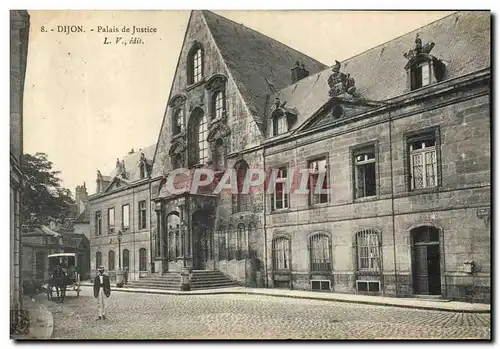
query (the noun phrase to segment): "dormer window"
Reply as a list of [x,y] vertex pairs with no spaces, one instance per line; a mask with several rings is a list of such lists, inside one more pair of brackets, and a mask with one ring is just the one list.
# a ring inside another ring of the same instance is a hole
[[287,122],[285,114],[280,116],[278,116],[273,119],[273,135],[275,136],[288,132]]
[[402,55],[409,60],[405,67],[407,74],[407,88],[410,90],[415,90],[443,80],[445,76],[445,65],[443,61],[429,54],[435,45],[433,42],[423,45],[418,33],[415,40],[415,47]]
[[195,44],[191,50],[188,56],[188,84],[195,84],[201,81],[203,77],[203,50],[199,44]]
[[184,127],[184,117],[183,112],[181,108],[175,108],[173,112],[173,118],[172,122],[173,126],[173,135],[176,135],[182,132]]
[[431,66],[430,62],[425,61],[421,63],[414,66],[411,70],[411,90],[419,89],[420,88],[426,86],[430,84],[432,79],[431,75],[432,73]]

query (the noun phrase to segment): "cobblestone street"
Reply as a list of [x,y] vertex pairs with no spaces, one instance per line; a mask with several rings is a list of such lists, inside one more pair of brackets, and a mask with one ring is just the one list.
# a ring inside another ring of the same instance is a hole
[[73,292],[69,292],[64,304],[53,303],[39,294],[38,299],[48,306],[54,317],[53,339],[215,339],[236,338],[259,339],[315,338],[319,339],[432,338],[445,339],[462,338],[490,339],[490,314],[457,313],[322,301],[246,295],[212,295],[194,296],[158,295],[118,292],[114,292],[108,300],[107,320],[97,321],[97,303],[91,293],[91,288],[85,287],[79,299]]

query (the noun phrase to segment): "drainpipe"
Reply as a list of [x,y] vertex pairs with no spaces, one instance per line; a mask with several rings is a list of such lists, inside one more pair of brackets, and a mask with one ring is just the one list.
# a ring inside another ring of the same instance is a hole
[[[395,278],[396,296],[400,295],[399,294],[399,283],[397,278],[396,247],[396,243],[395,220],[394,197],[394,180],[393,165],[392,142],[392,131],[393,121],[390,115],[389,122],[389,136],[390,158],[391,184],[391,208],[392,228],[393,242],[394,264],[394,274]],[[385,281],[384,283],[384,290],[385,288]]]
[[155,272],[155,266],[153,256],[153,242],[152,237],[153,239],[152,228],[152,206],[151,202],[152,192],[151,178],[152,177],[148,176],[148,189],[149,193],[148,197],[149,209],[149,228],[150,234],[149,232],[150,248],[150,272],[151,274]]
[[[264,242],[264,264],[265,284],[267,289],[269,287],[268,283],[268,253],[267,249],[268,243],[267,239],[266,216],[267,203],[266,186],[266,181],[267,183],[266,179],[264,182],[263,199],[263,220]],[[265,147],[263,150],[263,167],[266,174],[265,155]]]

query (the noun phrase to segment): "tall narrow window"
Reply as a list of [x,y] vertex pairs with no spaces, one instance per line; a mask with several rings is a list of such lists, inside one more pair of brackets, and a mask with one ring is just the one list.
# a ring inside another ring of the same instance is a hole
[[122,206],[122,227],[123,231],[128,231],[130,227],[129,204]]
[[274,136],[288,132],[288,128],[285,114],[281,116],[275,117],[273,120],[273,134]]
[[310,265],[311,271],[316,272],[326,272],[331,270],[329,238],[326,234],[319,233],[313,235],[309,238],[310,256]]
[[376,166],[375,149],[371,147],[354,153],[355,169],[355,197],[358,198],[372,196],[376,196]]
[[115,215],[114,208],[109,208],[108,211],[108,233],[111,234],[115,232]]
[[222,117],[224,112],[225,112],[225,99],[224,92],[220,91],[219,91],[214,94],[213,99],[213,117],[218,118]]
[[357,265],[358,271],[380,271],[380,244],[379,235],[376,231],[368,229],[358,232],[356,238],[357,254]]
[[102,234],[102,216],[101,211],[97,211],[95,214],[95,235],[99,236],[100,235]]
[[147,228],[147,224],[146,217],[147,219],[146,201],[140,201],[139,204],[139,229],[145,229]]
[[329,201],[329,177],[327,161],[326,156],[309,162],[309,169],[315,172],[310,174],[309,183],[309,199],[311,205],[326,203]]
[[432,71],[430,68],[430,63],[427,61],[421,63],[414,66],[411,70],[411,89],[413,90],[429,85],[431,81],[431,77]]
[[108,253],[108,270],[111,271],[115,270],[115,255],[113,250],[110,250]]
[[203,74],[203,54],[201,48],[197,47],[191,53],[190,57],[188,76],[189,84],[193,84],[197,83],[202,80]]
[[278,172],[275,185],[275,191],[271,196],[272,210],[277,210],[287,208],[289,207],[289,197],[287,191],[287,185],[288,187],[287,178],[287,168],[283,167],[283,168],[278,169]]
[[232,225],[231,224],[228,228],[227,236],[228,244],[228,260],[236,259],[237,249],[237,233]]
[[286,270],[290,269],[290,239],[285,237],[278,237],[273,240],[272,246],[273,270]]
[[183,113],[182,108],[175,108],[173,112],[173,135],[176,135],[182,132],[184,127],[184,117]]
[[96,251],[95,260],[96,265],[96,269],[97,269],[102,266],[102,253],[100,251]]
[[246,257],[247,247],[247,240],[245,228],[244,224],[239,224],[237,228],[238,249],[238,259],[243,259]]
[[198,163],[200,164],[204,164],[207,162],[208,156],[208,143],[207,139],[208,133],[208,126],[205,113],[201,118],[198,130]]
[[145,248],[141,248],[140,250],[139,248],[139,271],[147,271],[147,251]]
[[235,194],[233,194],[233,212],[243,212],[250,211],[252,207],[252,197],[249,192],[245,193],[243,191],[246,177],[248,169],[248,164],[244,161],[242,161],[237,163],[235,167],[237,176],[237,186],[238,192]]
[[426,137],[419,138],[411,140],[409,146],[410,158],[411,190],[435,187],[437,186],[437,168],[436,145],[436,139],[433,134]]
[[130,258],[129,251],[128,249],[124,249],[122,255],[123,253],[123,268],[130,268]]

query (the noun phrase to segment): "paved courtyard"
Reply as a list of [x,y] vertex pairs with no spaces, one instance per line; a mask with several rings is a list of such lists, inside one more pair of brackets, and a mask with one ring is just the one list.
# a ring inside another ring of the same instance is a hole
[[97,303],[90,287],[85,287],[79,299],[73,292],[68,292],[64,305],[48,301],[41,295],[37,297],[53,312],[54,322],[53,339],[224,339],[228,338],[267,339],[307,338],[331,339],[422,338],[436,338],[440,339],[461,338],[490,339],[490,314],[458,313],[322,301],[249,295],[217,295],[189,296],[140,294],[136,293],[114,292],[108,300],[108,319],[97,322]]

